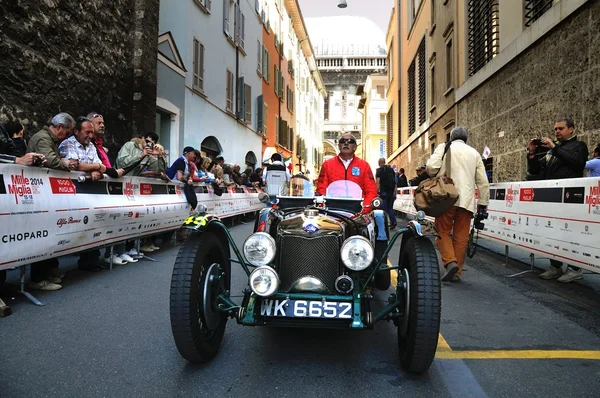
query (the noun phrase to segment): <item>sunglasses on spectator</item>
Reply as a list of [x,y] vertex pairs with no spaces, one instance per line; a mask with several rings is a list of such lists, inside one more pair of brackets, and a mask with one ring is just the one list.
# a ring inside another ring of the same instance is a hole
[[342,138],[339,140],[339,144],[344,144],[348,143],[351,144],[356,144],[356,140],[351,138]]
[[100,114],[92,114],[90,118],[92,119],[95,118],[99,117],[102,118],[104,117]]

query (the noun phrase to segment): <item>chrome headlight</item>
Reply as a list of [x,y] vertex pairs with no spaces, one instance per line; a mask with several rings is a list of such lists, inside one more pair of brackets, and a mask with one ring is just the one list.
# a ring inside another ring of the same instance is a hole
[[374,252],[370,242],[368,239],[362,236],[352,236],[343,243],[341,250],[341,257],[342,261],[346,267],[353,271],[361,271],[367,268],[372,263],[374,256]]
[[249,280],[249,284],[252,291],[256,294],[262,297],[266,297],[271,295],[275,293],[279,286],[280,282],[277,273],[271,267],[267,266],[262,266],[255,269],[250,275]]
[[249,236],[244,243],[243,250],[245,258],[254,266],[262,266],[271,263],[275,255],[276,249],[276,244],[274,239],[268,234],[264,232],[258,232]]

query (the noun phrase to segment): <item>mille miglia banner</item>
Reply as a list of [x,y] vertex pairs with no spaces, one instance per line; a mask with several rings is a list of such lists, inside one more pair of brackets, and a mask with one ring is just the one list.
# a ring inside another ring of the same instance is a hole
[[[509,246],[522,248],[538,255],[558,260],[600,274],[600,177],[557,180],[513,182],[490,184],[490,203],[488,208],[489,218],[484,220],[485,228],[480,233],[480,237],[493,240]],[[400,188],[394,206],[395,210],[411,214],[416,213],[413,203],[413,188]]]
[[[189,207],[180,183],[147,178],[129,177],[102,180],[95,182],[80,178],[83,174],[76,172],[64,172],[47,169],[4,164],[0,164],[0,270],[46,259],[109,245],[122,241],[161,233],[178,229],[189,214]],[[197,184],[194,188],[199,202],[207,206],[208,213],[223,217],[227,217],[259,210],[265,206],[258,199],[258,190],[251,188],[232,188],[218,196],[214,195],[211,185]]]

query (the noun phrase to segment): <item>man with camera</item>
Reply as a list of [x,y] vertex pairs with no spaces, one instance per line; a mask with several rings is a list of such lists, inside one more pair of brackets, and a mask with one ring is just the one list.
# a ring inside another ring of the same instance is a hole
[[473,148],[466,144],[468,137],[468,131],[463,127],[455,127],[450,134],[450,142],[438,145],[431,157],[426,163],[426,173],[431,176],[446,176],[452,179],[459,195],[458,199],[452,208],[442,215],[435,218],[435,224],[440,236],[436,241],[446,271],[442,278],[443,281],[456,282],[460,280],[467,248],[471,221],[475,207],[475,188],[479,189],[479,197],[477,209],[478,220],[485,217],[487,206],[489,202],[489,185],[481,155]]
[[146,169],[151,168],[151,163],[156,162],[157,158],[153,154],[154,145],[158,142],[159,136],[153,132],[149,132],[138,137],[134,138],[130,141],[124,144],[117,156],[116,165],[117,167],[125,170],[125,175],[134,176],[140,176]]
[[[527,148],[527,180],[541,180],[575,178],[582,177],[588,156],[588,149],[585,143],[577,140],[574,130],[574,122],[568,118],[558,119],[554,126],[555,141],[548,137],[530,139]],[[583,278],[583,272],[579,268],[571,266],[567,267],[567,271],[563,274],[562,269],[562,262],[551,259],[551,265],[547,271],[538,276],[543,279],[556,279],[560,282],[566,283]]]

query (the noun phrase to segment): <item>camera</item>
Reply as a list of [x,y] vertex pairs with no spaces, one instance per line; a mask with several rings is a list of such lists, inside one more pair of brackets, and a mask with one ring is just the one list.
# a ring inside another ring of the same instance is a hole
[[151,150],[153,150],[154,146],[155,145],[151,142],[153,141],[146,140],[146,147],[150,149]]
[[541,146],[542,142],[540,138],[536,138],[532,140],[532,143],[537,146]]
[[38,166],[36,167],[42,166],[43,162],[43,159],[41,157],[35,156],[33,162],[33,166]]
[[481,221],[488,219],[489,214],[487,213],[486,209],[482,208],[478,208],[476,215],[475,213],[474,222],[474,228],[478,230],[483,230],[484,228],[484,223]]

